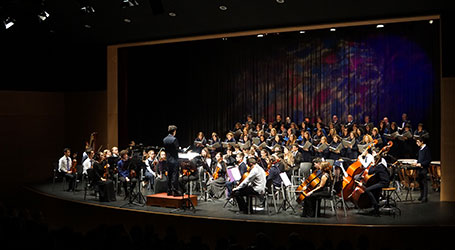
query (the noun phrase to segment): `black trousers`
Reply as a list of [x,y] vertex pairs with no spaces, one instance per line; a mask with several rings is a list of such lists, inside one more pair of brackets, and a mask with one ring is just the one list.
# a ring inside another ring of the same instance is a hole
[[167,178],[168,193],[170,192],[174,192],[179,190],[179,176],[178,165],[177,163],[173,163],[167,162],[169,163],[168,168],[168,180]]
[[316,211],[316,206],[317,202],[319,203],[319,207],[320,209],[321,198],[324,197],[330,197],[330,194],[328,190],[321,190],[315,192],[309,196],[304,199],[304,204],[303,208],[302,215],[309,217],[315,217],[315,216],[317,212],[319,216],[319,211]]
[[130,190],[134,189],[136,185],[137,181],[137,179],[135,178],[129,178],[129,182],[127,181],[125,177],[122,176],[118,178],[120,183],[123,187],[125,191],[125,195],[128,196],[130,192]]
[[377,208],[379,203],[378,200],[379,194],[381,193],[382,189],[383,188],[388,186],[388,184],[384,183],[377,183],[370,186],[365,189],[365,192],[368,196],[374,208]]
[[73,190],[75,188],[76,174],[74,173],[65,173],[65,177],[64,177],[68,183],[68,190]]
[[[247,203],[244,198],[244,196],[253,195],[260,195],[250,186],[248,186],[232,192],[232,195],[236,200],[238,204],[240,212],[248,213],[248,208]],[[250,208],[252,207],[252,204],[249,204]]]
[[182,191],[186,192],[187,183],[193,181],[198,180],[199,178],[197,173],[187,176],[183,175],[183,176],[178,178],[179,185],[181,190],[184,190]]
[[417,175],[416,180],[419,184],[420,190],[420,198],[423,199],[427,199],[428,195],[428,184],[427,180],[428,168],[426,167],[422,168],[417,170]]

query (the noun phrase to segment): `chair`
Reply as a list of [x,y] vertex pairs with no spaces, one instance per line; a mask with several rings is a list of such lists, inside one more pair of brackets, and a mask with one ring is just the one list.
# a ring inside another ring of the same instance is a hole
[[265,204],[265,209],[270,216],[268,204],[267,193],[260,195],[248,195],[246,196],[247,200],[248,214],[250,214],[254,212],[253,206],[257,206],[258,202],[258,201]]
[[[335,182],[333,181],[329,191],[329,195],[320,197],[321,202],[324,201],[323,209],[325,215],[325,213],[326,201],[329,200],[331,204],[331,208],[332,210],[335,214],[336,217],[337,215],[337,203],[341,200],[344,212],[344,216],[347,217],[346,206],[346,205],[344,201],[343,192],[341,192],[341,197],[338,196],[334,188],[335,184]],[[316,209],[315,218],[317,218],[317,216],[319,209],[319,199],[316,203]]]
[[397,203],[395,199],[392,198],[392,195],[396,192],[396,188],[394,187],[385,187],[387,188],[382,188],[383,196],[386,200],[386,203],[380,208],[382,211],[386,211],[391,212],[394,217],[397,211],[401,216],[401,210],[397,207]]
[[88,169],[86,175],[82,175],[85,176],[85,180],[84,193],[84,200],[86,200],[87,192],[87,191],[92,190],[95,192],[95,197],[97,197],[98,190],[98,186],[94,183],[94,176],[93,169]]
[[63,190],[65,190],[66,183],[66,179],[63,174],[59,172],[58,167],[58,162],[54,162],[53,165],[53,174],[52,187],[52,191],[54,191],[54,188],[55,182],[61,179],[63,184]]

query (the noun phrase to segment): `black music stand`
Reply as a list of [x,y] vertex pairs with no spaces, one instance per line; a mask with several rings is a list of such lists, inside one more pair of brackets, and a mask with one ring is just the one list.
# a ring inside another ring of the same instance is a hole
[[[182,192],[182,204],[181,208],[185,211],[188,209],[193,211],[194,214],[196,211],[195,207],[192,201],[191,202],[190,194],[189,189],[190,191],[190,185],[189,176],[192,174],[188,174],[186,175],[187,185],[187,189],[186,189],[188,194],[186,198],[185,199],[185,194],[186,193]],[[180,165],[183,173],[183,170],[186,170],[187,173],[189,173],[193,172],[197,170],[196,166],[190,161],[189,160],[185,160],[180,163]],[[185,178],[185,176],[182,177]]]

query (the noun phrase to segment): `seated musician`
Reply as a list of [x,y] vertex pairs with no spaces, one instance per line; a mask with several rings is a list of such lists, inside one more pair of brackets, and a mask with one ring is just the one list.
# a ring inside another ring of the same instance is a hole
[[[238,167],[241,177],[244,173],[247,172],[247,166],[244,160],[244,156],[243,152],[241,152],[236,155],[236,161],[234,165],[234,166]],[[234,180],[227,180],[225,186],[226,184],[227,194],[227,199],[230,199],[231,197],[233,187],[239,183]]]
[[272,184],[274,188],[281,188],[282,180],[280,176],[281,171],[280,170],[280,163],[279,165],[280,160],[278,156],[274,155],[273,155],[268,158],[268,163],[272,165],[271,166],[266,173],[269,173],[266,177],[266,185],[268,190],[271,191],[272,189],[271,190]]
[[215,161],[212,161],[209,174],[210,174],[210,178],[207,184],[207,187],[209,195],[213,198],[219,199],[220,198],[225,194],[226,183],[225,179],[226,171],[226,163],[224,162],[222,154],[219,151],[215,156]]
[[193,151],[199,153],[200,153],[205,146],[206,146],[207,142],[207,140],[206,140],[203,132],[199,132],[196,138],[193,143]]
[[188,182],[195,181],[199,179],[199,175],[196,167],[192,162],[188,160],[185,160],[180,163],[179,186],[180,185],[179,189],[180,188],[185,193],[189,191],[190,190],[186,190]]
[[158,160],[158,162],[155,169],[156,171],[155,181],[154,186],[154,192],[157,193],[163,193],[163,192],[167,193],[168,189],[168,178],[167,174],[168,172],[168,168],[166,152],[164,150],[159,153]]
[[71,170],[73,162],[70,157],[71,153],[70,149],[66,147],[63,151],[63,155],[59,160],[58,167],[58,171],[59,173],[64,174],[64,179],[65,177],[68,183],[68,187],[67,191],[70,191],[74,189],[74,184],[76,176],[76,173],[75,173]]
[[[379,182],[365,188],[365,192],[368,196],[373,206],[372,215],[379,216],[379,195],[384,187],[388,187],[390,179],[388,170],[386,169],[387,164],[385,160],[379,155],[375,155],[373,164],[370,168],[366,170],[368,175],[374,175],[378,176]],[[356,182],[360,185],[362,185],[362,182]]]
[[[120,153],[120,159],[117,164],[118,171],[119,175],[119,179],[121,186],[123,186],[125,193],[125,199],[129,197],[129,190],[135,189],[134,188],[137,182],[137,178],[130,177],[130,171],[132,167],[131,160],[129,159],[128,150],[122,150]],[[130,189],[127,187],[130,186]]]
[[155,167],[158,162],[158,160],[154,158],[156,158],[156,154],[154,150],[149,150],[147,154],[147,158],[145,161],[144,183],[144,186],[149,184],[150,182],[151,187],[153,187],[156,174],[156,169]]
[[109,177],[109,165],[107,161],[103,152],[97,152],[94,157],[93,169],[94,177],[94,182],[99,188],[99,197],[100,201],[116,201],[116,196],[115,194],[113,181]]
[[319,164],[315,164],[315,166],[319,172],[318,175],[320,179],[320,184],[306,194],[306,198],[303,200],[304,202],[302,217],[314,217],[320,211],[316,211],[316,202],[321,202],[320,197],[326,197],[331,196],[330,191],[332,180],[331,165],[327,162],[322,162]]
[[[232,195],[236,200],[239,207],[240,212],[248,213],[248,208],[244,196],[253,195],[262,195],[265,193],[266,181],[266,175],[264,171],[261,167],[256,164],[257,163],[255,158],[247,158],[247,164],[250,170],[248,176],[236,187],[232,191]],[[250,207],[253,205],[249,203]]]
[[82,173],[85,175],[87,175],[87,170],[91,168],[92,168],[92,166],[94,161],[93,159],[95,154],[94,151],[90,149],[89,153],[88,151],[87,154],[87,158],[83,161],[82,165],[83,169]]

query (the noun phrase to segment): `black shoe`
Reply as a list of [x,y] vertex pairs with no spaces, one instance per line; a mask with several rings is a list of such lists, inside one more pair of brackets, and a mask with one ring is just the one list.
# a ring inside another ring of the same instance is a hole
[[428,201],[428,199],[426,198],[422,199],[419,201],[422,203],[427,203]]
[[419,197],[418,200],[418,201],[422,201],[423,197]]

